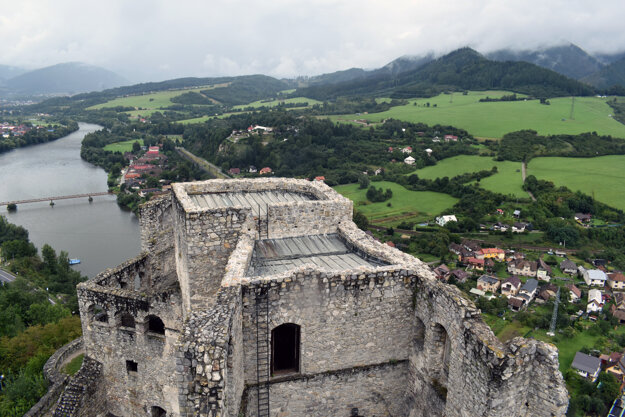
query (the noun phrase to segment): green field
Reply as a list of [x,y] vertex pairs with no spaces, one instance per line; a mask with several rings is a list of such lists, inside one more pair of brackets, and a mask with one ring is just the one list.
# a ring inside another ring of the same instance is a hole
[[[362,204],[367,202],[366,195],[366,189],[360,189],[358,184],[341,185],[334,187],[337,192],[354,201],[354,208],[364,214],[374,224],[386,226],[394,226],[405,221],[414,222],[430,220],[444,210],[454,205],[458,200],[446,194],[426,191],[411,191],[395,183],[384,182],[371,182],[372,186],[385,189],[390,188],[393,193],[392,198],[385,202]],[[390,201],[391,207],[386,206]]]
[[[500,91],[471,91],[467,96],[460,93],[442,94],[436,97],[410,100],[408,105],[394,107],[387,111],[379,113],[351,115],[331,116],[334,121],[350,121],[363,118],[371,122],[380,122],[388,118],[392,118],[413,122],[421,122],[431,125],[437,124],[450,125],[465,129],[476,137],[487,138],[501,138],[505,133],[531,128],[541,134],[575,134],[593,131],[602,134],[625,138],[625,126],[609,116],[614,112],[606,102],[608,98],[586,97],[576,97],[574,101],[574,111],[571,119],[572,97],[550,99],[550,105],[541,105],[538,100],[507,102],[488,102],[480,103],[479,99],[488,96],[493,98],[512,93]],[[429,101],[430,107],[425,106]]]
[[[176,90],[172,90],[162,91],[141,95],[121,97],[99,104],[87,108],[87,110],[92,110],[115,107],[119,106],[140,108],[153,110],[166,108],[174,104],[171,100],[172,98],[191,91],[198,93],[202,90],[225,86],[225,84],[219,85],[198,87]],[[142,116],[147,114],[141,113]]]
[[540,157],[532,159],[528,165],[527,174],[536,176],[537,178],[552,181],[557,185],[564,185],[574,191],[580,191],[592,196],[598,200],[614,207],[625,210],[625,155],[611,155],[591,158]]
[[142,139],[138,139],[136,140],[131,140],[120,142],[118,142],[106,145],[103,149],[106,151],[117,152],[131,152],[132,150],[133,143],[137,141],[139,142],[142,147],[143,145],[143,141]]
[[256,108],[263,107],[273,107],[277,106],[281,103],[289,104],[290,103],[302,103],[307,102],[310,107],[315,104],[319,104],[323,103],[317,100],[303,97],[296,97],[294,98],[285,99],[281,99],[266,101],[262,100],[243,105],[238,105],[233,107],[234,110],[241,110],[248,107],[252,107]]
[[495,161],[490,157],[471,155],[460,155],[438,161],[436,165],[423,168],[414,172],[421,178],[428,179],[433,179],[446,176],[450,178],[465,173],[492,169],[493,166],[497,166],[498,173],[481,180],[480,186],[485,189],[506,195],[510,194],[520,197],[529,197],[521,188],[523,183],[520,162],[500,161]]
[[185,124],[202,123],[216,116],[202,116],[200,117],[195,118],[180,120],[175,123]]

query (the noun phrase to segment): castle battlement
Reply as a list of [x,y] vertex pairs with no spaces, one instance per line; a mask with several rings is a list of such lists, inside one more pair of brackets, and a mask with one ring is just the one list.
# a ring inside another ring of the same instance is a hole
[[78,286],[86,356],[102,364],[97,393],[100,405],[81,414],[204,416],[351,416],[428,416],[563,416],[569,400],[558,368],[557,351],[552,345],[519,338],[504,344],[497,339],[482,319],[479,311],[457,288],[437,281],[426,264],[367,235],[352,223],[352,202],[322,183],[272,177],[268,179],[215,180],[173,185],[171,194],[146,203],[140,213],[143,254]]

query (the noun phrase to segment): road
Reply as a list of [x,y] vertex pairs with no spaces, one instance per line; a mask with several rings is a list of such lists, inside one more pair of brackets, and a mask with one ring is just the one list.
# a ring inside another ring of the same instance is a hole
[[2,282],[2,284],[7,283],[13,282],[16,278],[15,276],[10,273],[0,269],[0,282]]
[[[522,178],[524,184],[526,177],[526,163],[524,162],[522,162]],[[536,199],[533,194],[529,191],[526,191],[530,197],[533,201],[536,201]]]

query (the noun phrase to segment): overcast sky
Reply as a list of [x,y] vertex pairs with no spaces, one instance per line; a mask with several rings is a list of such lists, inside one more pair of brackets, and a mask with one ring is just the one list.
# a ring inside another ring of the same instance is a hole
[[397,0],[167,0],[0,0],[0,64],[36,68],[73,60],[106,67],[133,81],[160,80],[185,76],[212,76],[260,73],[281,77],[317,74],[355,67],[377,68],[402,55],[417,55],[432,52],[439,54],[467,45],[484,52],[506,47],[522,49],[571,41],[589,52],[617,52],[625,50],[625,2],[621,0]]

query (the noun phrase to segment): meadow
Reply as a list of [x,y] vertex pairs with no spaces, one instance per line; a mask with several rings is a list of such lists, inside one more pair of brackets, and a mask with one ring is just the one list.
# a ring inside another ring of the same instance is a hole
[[372,186],[385,189],[390,188],[393,193],[392,198],[384,202],[368,203],[366,196],[366,189],[360,189],[358,184],[339,185],[334,187],[336,191],[354,202],[354,208],[365,215],[371,223],[384,226],[395,226],[402,222],[412,222],[429,221],[446,209],[454,205],[458,200],[446,194],[427,191],[411,191],[395,183],[383,181],[379,182],[371,182]]
[[602,157],[586,158],[544,157],[532,159],[528,165],[527,175],[533,175],[540,179],[552,181],[557,185],[564,185],[574,191],[580,191],[592,196],[597,200],[617,208],[625,210],[625,155],[611,155]]
[[118,152],[132,152],[132,147],[134,142],[138,141],[141,146],[143,146],[143,139],[138,139],[136,140],[131,140],[113,143],[107,145],[103,148],[105,151]]
[[256,101],[248,104],[242,105],[238,105],[233,107],[234,110],[242,110],[248,107],[252,107],[256,108],[263,107],[273,107],[277,106],[282,103],[288,104],[295,103],[308,103],[308,106],[311,106],[315,104],[321,104],[323,103],[317,100],[304,97],[296,97],[294,98],[284,99],[268,100],[270,101],[262,100]]
[[[176,103],[171,101],[172,98],[188,92],[194,92],[198,93],[202,90],[205,90],[224,86],[227,84],[222,84],[218,85],[196,87],[184,89],[161,91],[148,94],[123,97],[116,98],[103,103],[88,107],[87,110],[95,110],[105,108],[117,107],[119,106],[141,108],[150,110],[161,109],[168,107]],[[148,114],[141,113],[141,115],[146,115]]]
[[473,172],[477,172],[483,170],[491,170],[493,166],[497,166],[498,172],[497,173],[480,181],[480,186],[485,189],[506,195],[511,194],[518,197],[529,197],[522,189],[523,180],[522,182],[521,162],[501,161],[496,161],[491,157],[472,155],[460,155],[439,161],[434,166],[430,166],[414,171],[420,178],[429,179],[441,178],[446,176],[450,178],[464,173]]
[[[334,121],[350,122],[356,119],[365,119],[371,122],[380,122],[388,118],[392,118],[412,122],[421,122],[431,125],[438,124],[459,127],[480,138],[501,138],[505,133],[526,129],[536,130],[540,134],[575,134],[594,131],[600,134],[625,138],[625,126],[611,117],[613,110],[606,102],[609,98],[587,97],[576,97],[572,107],[573,99],[569,97],[549,99],[550,105],[540,104],[539,100],[500,102],[478,102],[482,98],[489,97],[494,98],[513,93],[501,91],[472,91],[465,95],[460,93],[444,94],[435,97],[409,100],[408,104],[394,107],[387,111],[365,115],[359,114],[331,116]],[[573,117],[570,116],[573,106]]]

